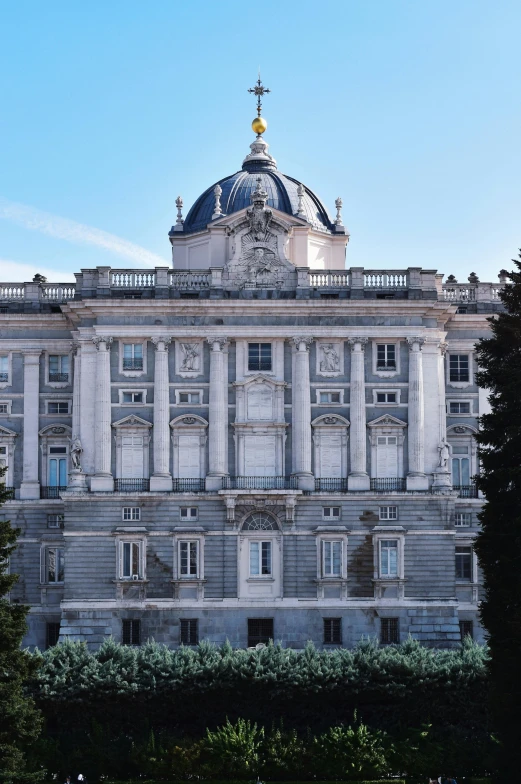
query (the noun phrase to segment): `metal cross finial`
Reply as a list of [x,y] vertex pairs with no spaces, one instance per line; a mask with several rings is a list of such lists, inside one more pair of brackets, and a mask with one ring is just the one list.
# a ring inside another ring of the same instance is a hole
[[259,118],[261,115],[261,108],[262,110],[261,97],[264,95],[271,92],[270,89],[264,87],[262,84],[259,70],[259,76],[256,84],[254,88],[249,88],[247,92],[254,94],[257,98],[257,111]]

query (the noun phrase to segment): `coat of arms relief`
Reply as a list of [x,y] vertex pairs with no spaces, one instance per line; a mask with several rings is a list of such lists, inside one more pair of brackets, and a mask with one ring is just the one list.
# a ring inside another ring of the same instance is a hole
[[251,196],[252,206],[248,209],[238,225],[231,230],[235,240],[232,244],[232,258],[225,267],[225,274],[244,288],[273,287],[280,288],[288,284],[294,271],[293,267],[286,257],[284,250],[287,240],[288,228],[280,225],[274,220],[273,212],[267,205],[268,194],[262,187],[262,181],[259,176],[256,187]]

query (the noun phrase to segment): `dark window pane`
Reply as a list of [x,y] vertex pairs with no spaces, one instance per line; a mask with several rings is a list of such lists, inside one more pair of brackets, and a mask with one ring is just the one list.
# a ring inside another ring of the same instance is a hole
[[185,645],[198,645],[198,619],[181,619],[180,624],[180,642]]
[[463,620],[459,621],[460,633],[462,641],[464,640],[467,635],[473,638],[473,622],[469,620]]
[[248,370],[271,371],[272,367],[272,350],[271,343],[248,343]]
[[266,644],[271,640],[273,640],[274,634],[273,618],[256,618],[254,619],[248,619],[248,647],[255,647],[257,644],[262,643]]
[[380,640],[382,644],[394,644],[399,643],[399,618],[381,618],[381,636]]
[[342,642],[342,631],[341,618],[326,618],[324,621],[324,644],[336,644],[340,645]]
[[60,622],[51,622],[46,624],[46,647],[49,648],[57,644],[58,642],[60,631]]
[[471,580],[472,576],[472,572],[471,561],[472,555],[470,547],[456,547],[455,561],[456,573],[456,579],[465,580]]
[[141,639],[141,635],[140,620],[131,619],[133,620],[123,620],[122,625],[122,643],[125,645],[140,645]]

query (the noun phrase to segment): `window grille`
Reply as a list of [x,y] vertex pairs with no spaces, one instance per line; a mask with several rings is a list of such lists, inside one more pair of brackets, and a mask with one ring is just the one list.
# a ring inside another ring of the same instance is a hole
[[331,644],[342,645],[342,618],[323,618],[324,634],[324,644]]
[[254,647],[260,643],[267,644],[274,638],[274,623],[272,618],[256,618],[254,619],[248,619],[248,647]]
[[180,619],[180,642],[185,645],[197,645],[199,641],[198,632],[198,619]]
[[473,621],[469,620],[460,620],[459,623],[460,632],[461,640],[463,641],[467,635],[468,636],[473,639]]
[[58,643],[60,632],[60,622],[48,622],[46,625],[46,649],[54,646]]
[[380,640],[382,644],[395,644],[399,643],[399,618],[381,618],[381,633]]
[[141,621],[138,619],[128,619],[122,621],[122,644],[139,646],[141,643]]

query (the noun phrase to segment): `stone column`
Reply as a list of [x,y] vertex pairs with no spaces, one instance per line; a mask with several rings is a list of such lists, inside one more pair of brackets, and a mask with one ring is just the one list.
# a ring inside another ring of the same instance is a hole
[[366,428],[365,373],[364,361],[365,357],[365,348],[368,339],[364,337],[351,337],[348,341],[351,346],[350,408],[350,473],[348,477],[348,491],[369,490],[370,486],[370,481],[367,470],[366,441],[367,437]]
[[113,338],[104,336],[97,336],[92,339],[97,349],[96,363],[95,402],[96,413],[95,426],[95,473],[91,481],[91,491],[114,491],[114,482],[111,467],[111,405],[110,348]]
[[437,450],[438,454],[434,456],[434,460],[437,464],[433,472],[433,480],[432,489],[435,494],[450,494],[452,486],[452,478],[450,462],[450,451],[446,439],[447,420],[446,407],[445,384],[445,355],[449,345],[445,341],[434,344],[437,351],[437,381],[438,415]]
[[407,490],[428,490],[428,480],[424,471],[424,415],[423,370],[422,345],[425,339],[418,337],[408,337],[407,341],[409,348],[409,371],[408,434],[408,461]]
[[20,488],[20,499],[40,499],[39,468],[39,372],[40,350],[30,350],[24,353],[24,399],[23,403],[24,409],[23,434],[23,469],[22,482]]
[[72,434],[73,438],[77,437],[81,438],[80,423],[80,402],[81,394],[80,390],[81,378],[81,362],[80,345],[77,343],[73,343],[73,390],[72,413]]
[[209,402],[209,468],[206,483],[206,490],[218,490],[222,488],[222,477],[228,475],[226,440],[227,440],[228,402],[227,396],[228,380],[227,356],[223,350],[228,338],[222,337],[212,337],[207,339],[210,346]]
[[172,479],[170,471],[170,452],[169,419],[170,408],[169,393],[168,348],[171,338],[167,337],[151,338],[155,348],[154,393],[153,433],[154,445],[153,453],[154,461],[154,472],[150,481],[150,490],[172,492]]
[[311,409],[309,363],[309,353],[308,346],[313,342],[313,338],[308,336],[299,336],[291,338],[296,350],[293,354],[292,422],[293,475],[297,477],[299,489],[304,490],[314,490],[314,479],[311,469]]

